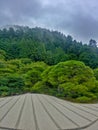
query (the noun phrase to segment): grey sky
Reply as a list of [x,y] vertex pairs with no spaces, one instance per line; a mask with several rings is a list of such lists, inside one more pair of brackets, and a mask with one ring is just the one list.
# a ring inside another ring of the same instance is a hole
[[71,35],[78,40],[85,41],[85,42],[89,41],[90,38],[95,38],[93,39],[98,40],[98,1],[96,0],[0,0],[0,26],[15,24],[22,25],[28,25],[31,27],[33,27],[38,26],[56,30],[66,33],[64,34],[69,34]]

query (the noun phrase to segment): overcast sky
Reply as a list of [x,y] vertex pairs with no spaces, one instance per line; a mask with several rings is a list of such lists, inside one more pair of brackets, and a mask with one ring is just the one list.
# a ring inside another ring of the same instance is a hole
[[66,35],[69,34],[71,35],[78,40],[87,42],[92,38],[96,40],[98,40],[98,0],[0,0],[0,26],[9,25],[13,24],[16,25],[16,24],[21,25],[27,25],[31,27],[40,26],[38,27],[43,27],[60,31],[66,34]]

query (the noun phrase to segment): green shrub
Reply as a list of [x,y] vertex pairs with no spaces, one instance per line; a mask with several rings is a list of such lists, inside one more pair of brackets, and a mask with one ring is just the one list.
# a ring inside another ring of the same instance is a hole
[[41,81],[37,82],[31,89],[31,92],[36,93],[42,93],[56,96],[57,94],[57,90],[49,87],[47,83],[43,81]]
[[83,96],[87,93],[88,89],[86,86],[82,85],[77,85],[73,83],[69,82],[68,83],[62,84],[61,83],[60,88],[62,91],[64,96],[66,97],[75,98]]
[[76,98],[76,101],[82,103],[88,103],[92,101],[93,100],[89,97],[84,96]]
[[32,92],[37,93],[44,93],[46,89],[46,92],[48,90],[48,86],[46,86],[44,82],[40,81],[36,83],[31,89]]
[[91,100],[96,100],[97,98],[98,97],[94,94],[90,92],[88,92],[84,95],[87,97],[93,99]]
[[8,96],[8,92],[2,92],[1,96],[3,97]]

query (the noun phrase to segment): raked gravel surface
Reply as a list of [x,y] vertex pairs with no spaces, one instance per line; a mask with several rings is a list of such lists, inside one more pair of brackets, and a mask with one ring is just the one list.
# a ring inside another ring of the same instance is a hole
[[98,104],[85,104],[73,103],[63,100],[59,99],[55,97],[41,94],[28,94],[30,93],[26,94],[15,96],[0,98],[0,130],[98,130]]

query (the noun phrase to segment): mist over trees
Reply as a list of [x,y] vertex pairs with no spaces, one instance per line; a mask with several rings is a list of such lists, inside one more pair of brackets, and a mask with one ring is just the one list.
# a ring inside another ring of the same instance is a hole
[[65,36],[65,35],[61,33],[56,31],[52,31],[36,27],[37,28],[32,28],[26,27],[16,26],[16,28],[11,28],[7,29],[5,28],[2,30],[0,30],[0,49],[5,51],[6,53],[6,60],[10,59],[21,58],[29,58],[33,61],[43,61],[46,63],[50,65],[53,65],[58,63],[62,61],[72,60],[76,60],[83,61],[84,63],[92,68],[94,68],[98,67],[98,52],[97,43],[96,41],[92,39],[90,40],[88,45],[81,42],[78,42],[75,40],[70,36]]

